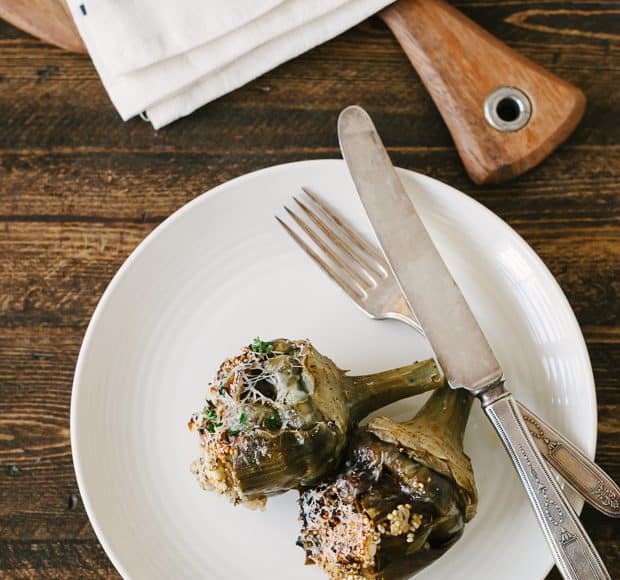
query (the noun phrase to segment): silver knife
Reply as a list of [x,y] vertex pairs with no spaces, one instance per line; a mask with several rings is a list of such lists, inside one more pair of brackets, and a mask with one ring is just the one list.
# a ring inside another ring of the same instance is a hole
[[362,202],[385,255],[409,305],[419,321],[451,388],[466,388],[481,400],[482,406],[509,454],[526,490],[560,573],[566,580],[611,579],[599,555],[533,442],[513,396],[506,388],[501,367],[460,290],[452,277],[399,179],[371,119],[362,108],[353,105],[341,112],[338,122],[340,147]]

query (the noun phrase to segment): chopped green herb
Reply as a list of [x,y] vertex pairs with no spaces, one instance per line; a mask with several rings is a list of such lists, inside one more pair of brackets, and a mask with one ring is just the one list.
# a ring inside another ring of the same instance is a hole
[[246,422],[247,418],[246,414],[243,412],[242,412],[239,417],[239,423],[242,424]]
[[228,392],[225,386],[221,385],[218,390],[218,392],[220,395],[224,395],[228,394]]
[[213,423],[209,423],[207,426],[207,430],[212,433],[214,433],[215,429],[215,427]]
[[262,353],[269,354],[273,352],[273,347],[272,343],[262,340],[258,337],[255,337],[251,345],[251,350],[256,353]]
[[229,429],[228,431],[228,435],[235,436],[239,434],[240,432],[240,430],[234,429]]
[[207,405],[208,406],[205,406],[203,410],[203,414],[206,420],[211,421],[215,421],[217,418],[216,410],[213,408]]
[[281,423],[280,418],[274,415],[270,415],[272,416],[267,417],[265,421],[265,423],[269,429],[278,429],[281,425]]

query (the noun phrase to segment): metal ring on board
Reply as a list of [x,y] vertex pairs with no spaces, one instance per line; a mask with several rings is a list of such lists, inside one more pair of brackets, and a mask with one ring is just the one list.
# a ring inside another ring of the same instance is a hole
[[503,86],[495,90],[485,99],[484,108],[484,112],[485,118],[490,125],[501,132],[512,132],[517,131],[525,127],[531,118],[532,108],[530,101],[524,92],[514,87]]

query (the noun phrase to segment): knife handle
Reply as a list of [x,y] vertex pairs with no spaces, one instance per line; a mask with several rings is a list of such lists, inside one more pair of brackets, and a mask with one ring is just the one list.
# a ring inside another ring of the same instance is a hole
[[382,11],[380,15],[397,38],[430,94],[449,129],[468,174],[478,184],[497,182],[513,178],[536,165],[569,136],[583,115],[585,108],[585,96],[580,90],[552,74],[513,50],[442,0],[399,0]]
[[609,517],[620,518],[620,488],[599,466],[584,455],[576,446],[519,402],[518,406],[534,442],[544,458],[563,478],[572,487],[593,507]]
[[596,580],[611,579],[598,553],[573,510],[529,435],[527,426],[511,393],[498,388],[494,393],[483,394],[483,407],[505,446],[522,481],[553,555],[556,565],[565,580]]

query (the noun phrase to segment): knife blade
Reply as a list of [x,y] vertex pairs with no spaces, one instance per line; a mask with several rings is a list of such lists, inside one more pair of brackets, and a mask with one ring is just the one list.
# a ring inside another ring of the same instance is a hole
[[504,444],[522,481],[560,572],[568,580],[605,579],[610,577],[596,550],[532,441],[514,398],[505,387],[501,367],[470,308],[440,255],[399,178],[368,114],[361,107],[351,106],[341,112],[338,122],[340,147],[358,193],[388,262],[411,309],[416,315],[451,388],[464,388],[480,398],[484,410]]
[[433,243],[398,177],[370,119],[361,108],[349,109],[341,114],[339,125],[341,148],[365,208],[370,218],[378,238],[409,305],[416,315],[450,384],[454,387],[464,387],[475,393],[502,379],[502,370],[469,307]]

